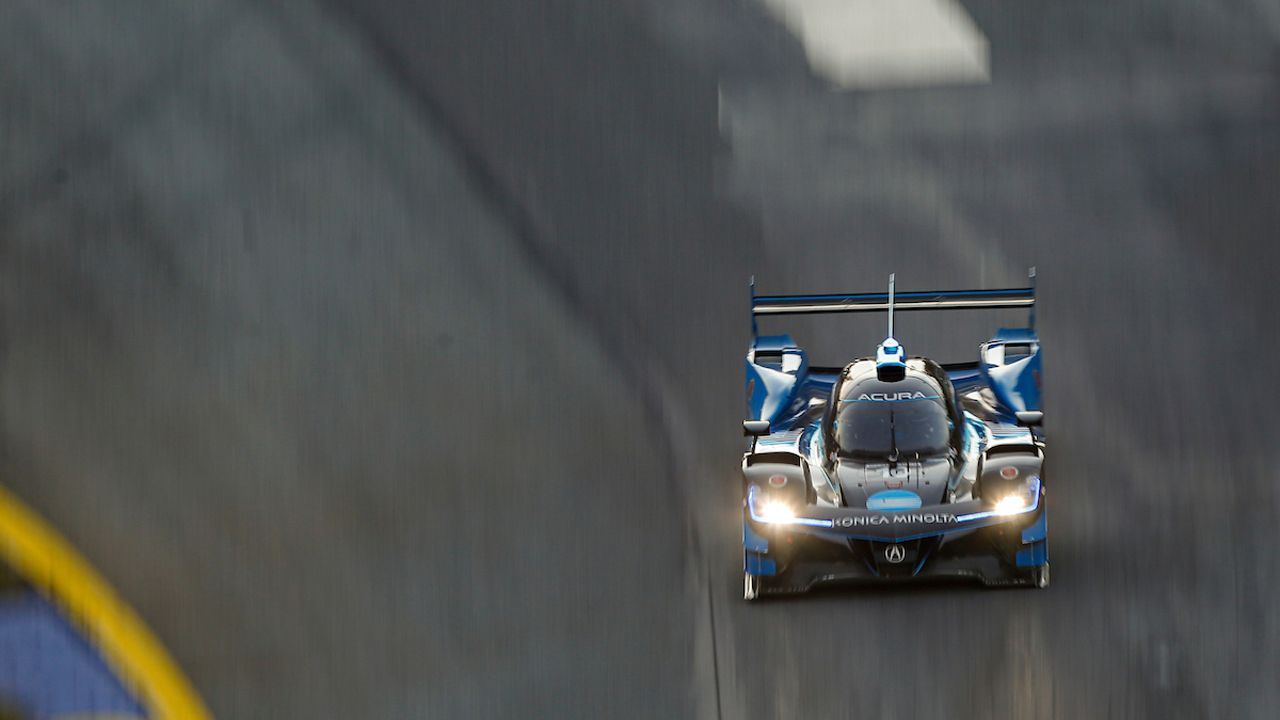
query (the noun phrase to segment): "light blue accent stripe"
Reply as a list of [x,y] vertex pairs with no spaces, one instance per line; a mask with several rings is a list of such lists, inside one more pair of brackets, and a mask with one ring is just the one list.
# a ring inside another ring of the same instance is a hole
[[888,512],[898,512],[921,508],[922,500],[919,495],[907,490],[885,490],[874,494],[868,497],[866,507],[869,510]]

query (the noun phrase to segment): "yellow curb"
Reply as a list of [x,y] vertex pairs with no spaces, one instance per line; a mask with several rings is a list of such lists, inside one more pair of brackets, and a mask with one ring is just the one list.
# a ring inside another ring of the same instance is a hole
[[108,663],[126,685],[137,694],[153,720],[211,720],[212,716],[189,682],[160,643],[135,613],[57,531],[4,488],[0,486],[0,558],[39,591],[61,608],[94,641]]

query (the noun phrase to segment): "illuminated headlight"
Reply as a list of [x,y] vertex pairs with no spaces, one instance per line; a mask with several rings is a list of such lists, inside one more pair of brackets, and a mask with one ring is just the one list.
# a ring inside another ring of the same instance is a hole
[[1040,487],[1040,482],[1038,477],[1033,476],[1024,488],[1016,492],[1009,494],[997,501],[993,509],[994,513],[998,515],[1011,515],[1031,511],[1037,506]]
[[816,518],[797,517],[795,508],[786,502],[769,498],[754,485],[749,488],[748,495],[748,508],[752,519],[757,522],[778,525],[800,525],[829,528],[834,526],[832,520]]
[[768,523],[789,523],[795,519],[795,512],[785,503],[778,501],[766,501],[760,504],[758,512],[758,516],[761,521]]
[[750,486],[748,494],[748,503],[751,517],[758,522],[774,524],[791,524],[796,518],[795,510],[787,502],[772,498],[755,486]]
[[1002,515],[1013,514],[1024,508],[1027,505],[1025,496],[1021,493],[1017,493],[1006,496],[997,502],[994,509],[996,513]]

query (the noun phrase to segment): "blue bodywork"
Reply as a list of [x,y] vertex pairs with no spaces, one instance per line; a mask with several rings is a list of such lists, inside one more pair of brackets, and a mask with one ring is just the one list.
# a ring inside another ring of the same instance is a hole
[[[789,335],[755,337],[750,356],[746,363],[746,393],[748,398],[749,416],[754,419],[769,420],[773,424],[790,406],[795,397],[798,384],[808,373],[808,356]],[[756,358],[761,358],[761,362],[751,362]]]
[[[786,426],[785,421],[803,411],[808,399],[829,392],[838,378],[841,368],[810,368],[807,354],[789,335],[755,337],[746,364],[747,418],[769,420],[774,433]],[[942,365],[958,396],[985,387],[990,388],[998,403],[997,408],[1011,424],[1017,411],[1041,410],[1041,355],[1038,337],[1031,328],[1001,328],[992,339],[982,345],[984,357],[976,362]],[[1030,347],[1030,353],[1016,357],[1011,363],[996,365],[986,359],[998,349],[1002,350],[1011,346]],[[761,355],[797,358],[794,369],[783,371],[781,366],[756,364],[752,359]]]
[[[983,346],[985,355],[998,348],[1006,353],[1006,363],[996,366],[984,360],[980,361],[979,368],[985,381],[991,388],[1001,407],[1013,412],[1041,409],[1040,389],[1041,364],[1038,337],[1031,328],[1008,329],[1003,327]],[[1026,355],[1019,354],[1012,362],[1007,360],[1009,350],[1016,347],[1030,350]]]
[[1031,567],[1043,565],[1048,561],[1047,534],[1047,512],[1041,514],[1037,521],[1032,525],[1023,530],[1021,537],[1022,542],[1029,546],[1017,552],[1016,563],[1019,567]]

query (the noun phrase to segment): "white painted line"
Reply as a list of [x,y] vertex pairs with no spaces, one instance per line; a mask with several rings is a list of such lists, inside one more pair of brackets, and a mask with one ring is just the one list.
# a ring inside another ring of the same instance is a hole
[[954,0],[763,0],[803,43],[812,69],[843,88],[875,88],[988,82],[990,78],[988,41],[961,6]]

